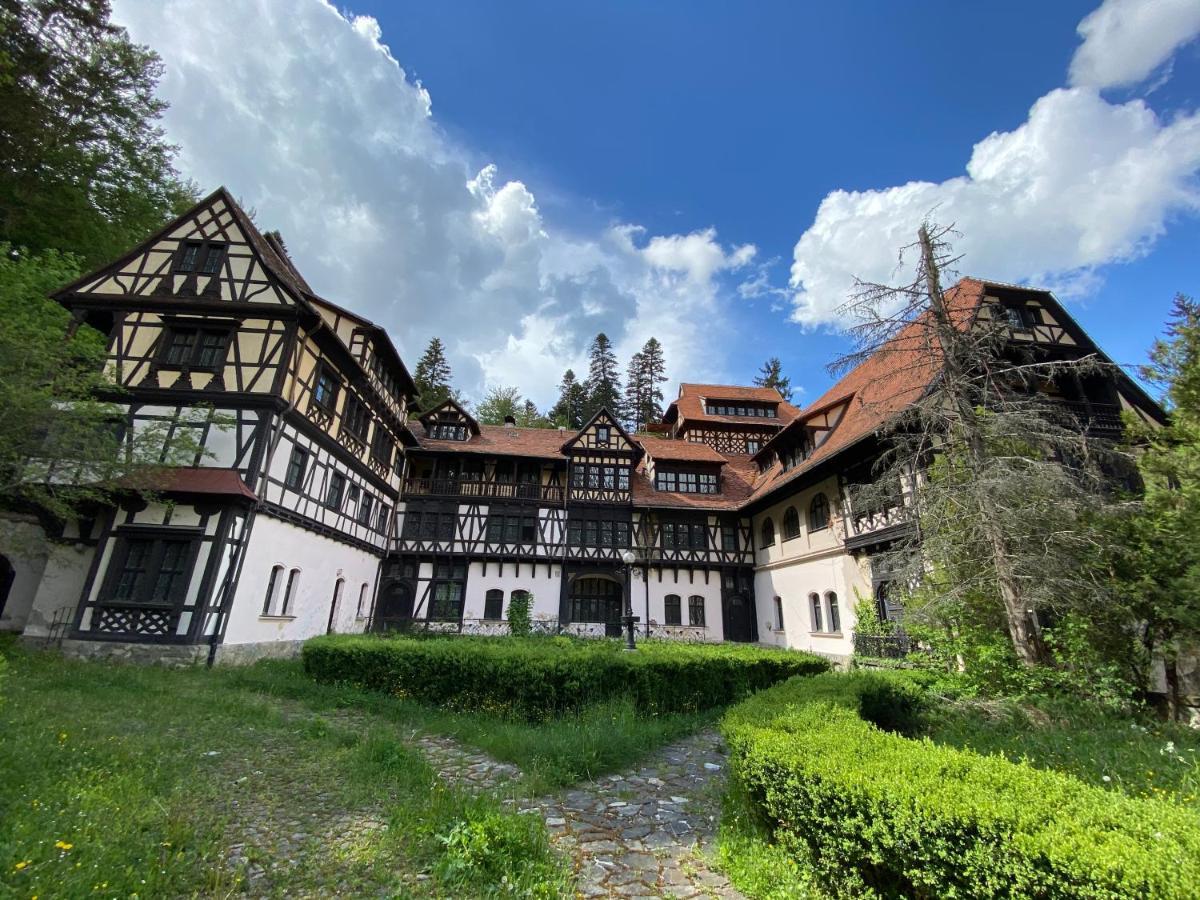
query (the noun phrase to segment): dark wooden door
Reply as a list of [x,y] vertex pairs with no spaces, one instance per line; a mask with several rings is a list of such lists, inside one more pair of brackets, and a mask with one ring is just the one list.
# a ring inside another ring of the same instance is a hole
[[402,580],[390,584],[382,590],[377,605],[372,628],[377,631],[402,630],[408,627],[412,619],[414,594],[410,585]]
[[750,642],[753,638],[753,605],[747,593],[743,591],[732,591],[725,594],[725,640],[740,642]]

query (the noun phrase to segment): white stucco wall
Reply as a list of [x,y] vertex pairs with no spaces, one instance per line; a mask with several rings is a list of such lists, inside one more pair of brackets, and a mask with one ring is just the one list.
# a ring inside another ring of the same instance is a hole
[[[358,598],[363,584],[368,584],[367,597],[373,599],[379,563],[376,555],[260,513],[254,520],[238,585],[224,639],[225,644],[302,640],[325,633],[337,579],[343,577],[344,583],[334,621],[334,630],[338,632],[362,632],[368,620],[357,616]],[[286,589],[287,575],[293,569],[299,569],[297,588],[286,616],[262,616],[263,606],[272,568],[277,565],[284,568],[277,589],[281,593]],[[369,601],[363,614],[370,615]]]
[[72,618],[80,600],[89,569],[95,554],[95,546],[80,544],[49,544],[47,558],[25,627],[24,634],[30,637],[48,637],[56,614],[65,607],[70,607],[70,614]]
[[[649,618],[652,636],[678,638],[686,640],[720,641],[724,638],[721,598],[721,580],[719,572],[711,572],[706,583],[703,571],[696,571],[690,579],[686,570],[679,570],[677,581],[675,571],[669,568],[663,570],[660,581],[658,570],[651,568],[648,582],[649,604]],[[639,630],[644,633],[647,619],[646,608],[646,585],[639,570],[633,582],[632,595],[634,614],[640,617]],[[689,626],[689,598],[694,595],[705,597],[705,624],[703,628]],[[666,626],[665,597],[673,593],[680,597],[680,626]]]
[[561,565],[551,565],[548,573],[546,564],[540,563],[534,566],[527,562],[522,563],[519,567],[513,563],[504,563],[502,571],[500,565],[495,562],[488,562],[485,575],[483,562],[472,562],[469,567],[464,602],[464,620],[483,618],[487,590],[498,589],[504,592],[503,617],[507,619],[508,606],[513,591],[524,590],[532,593],[531,617],[535,619],[543,618],[558,619],[561,577]]
[[31,517],[3,515],[0,519],[0,554],[6,557],[13,568],[14,575],[0,619],[0,630],[21,632],[27,622],[47,559],[49,548],[41,528]]

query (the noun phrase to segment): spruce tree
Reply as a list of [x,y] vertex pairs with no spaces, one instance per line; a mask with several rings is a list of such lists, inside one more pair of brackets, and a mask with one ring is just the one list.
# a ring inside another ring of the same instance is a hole
[[656,338],[652,337],[647,340],[641,351],[643,374],[645,385],[644,405],[642,410],[643,424],[657,422],[662,419],[664,398],[662,388],[666,381],[665,363],[662,345]]
[[451,370],[445,356],[444,347],[439,337],[433,337],[417,364],[414,375],[418,395],[417,408],[422,412],[432,409],[456,394],[450,386]]
[[558,400],[550,410],[548,415],[554,425],[574,430],[581,428],[583,421],[583,412],[587,404],[588,391],[586,383],[580,383],[572,369],[568,368],[564,373],[559,389]]
[[754,384],[761,387],[775,388],[784,400],[791,401],[792,391],[790,387],[790,378],[782,376],[781,363],[779,357],[771,357],[763,365],[759,375],[754,378]]
[[624,405],[627,418],[626,425],[634,432],[641,431],[645,423],[644,415],[646,387],[644,361],[642,352],[636,352],[630,359],[628,366],[625,386]]
[[616,359],[611,342],[602,331],[594,339],[589,348],[589,359],[588,396],[583,418],[585,422],[603,408],[618,419],[622,418],[622,394]]

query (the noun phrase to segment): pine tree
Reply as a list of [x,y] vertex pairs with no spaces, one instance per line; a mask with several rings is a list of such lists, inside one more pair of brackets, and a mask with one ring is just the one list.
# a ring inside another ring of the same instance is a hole
[[790,401],[792,397],[792,391],[790,387],[790,379],[782,375],[780,358],[771,357],[763,364],[760,374],[754,378],[754,384],[761,387],[775,388],[784,400]]
[[662,387],[666,381],[665,363],[662,345],[656,338],[652,337],[647,340],[641,351],[645,392],[642,414],[644,424],[660,421],[663,415],[663,406],[664,398]]
[[633,432],[641,431],[645,423],[644,416],[646,388],[644,360],[642,352],[636,352],[631,356],[627,369],[624,400],[624,405],[627,417],[626,424]]
[[521,427],[532,428],[548,428],[552,426],[548,418],[540,413],[534,401],[527,399],[518,408],[515,416],[516,424]]
[[554,425],[574,430],[581,428],[583,423],[583,412],[587,404],[588,391],[586,383],[579,383],[573,369],[568,368],[564,373],[559,389],[558,400],[550,410],[548,415]]
[[602,332],[595,337],[589,349],[588,397],[583,418],[585,422],[602,409],[606,409],[617,419],[622,418],[622,394],[616,359],[611,343],[607,336]]
[[417,408],[422,412],[432,409],[456,394],[450,385],[451,370],[445,355],[443,344],[438,337],[433,337],[416,366],[414,377],[418,395]]

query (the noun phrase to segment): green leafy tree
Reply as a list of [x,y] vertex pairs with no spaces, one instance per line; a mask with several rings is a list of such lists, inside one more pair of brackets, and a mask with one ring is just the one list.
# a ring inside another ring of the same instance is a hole
[[0,4],[0,240],[36,250],[51,248],[78,255],[87,268],[109,261],[196,201],[195,187],[181,181],[172,164],[176,148],[166,143],[158,122],[167,104],[154,95],[163,64],[152,50],[131,42],[125,30],[112,24],[107,0],[11,0]]
[[456,397],[456,393],[451,386],[451,369],[445,354],[444,346],[439,337],[433,337],[418,362],[414,374],[414,381],[418,392],[417,407],[422,412],[435,408],[448,399]]
[[1177,295],[1165,337],[1154,342],[1149,363],[1140,370],[1143,378],[1162,387],[1171,418],[1165,429],[1131,423],[1134,439],[1145,446],[1138,462],[1144,489],[1144,503],[1130,523],[1128,549],[1123,570],[1133,619],[1138,623],[1146,664],[1154,655],[1163,658],[1171,713],[1178,712],[1180,689],[1178,671],[1181,657],[1200,653],[1200,426],[1200,304],[1188,296]]
[[619,420],[622,416],[622,393],[616,358],[611,342],[602,331],[593,340],[589,349],[588,395],[583,414],[585,422],[601,409],[606,409]]
[[789,378],[782,375],[782,365],[779,357],[771,357],[763,365],[760,372],[753,380],[756,386],[775,388],[784,400],[790,401],[792,397],[792,391]]
[[475,411],[475,417],[481,424],[496,425],[504,425],[506,417],[512,417],[516,422],[523,408],[523,401],[518,388],[514,387],[497,386],[489,389],[482,400],[478,404]]
[[510,634],[516,637],[528,637],[532,631],[531,613],[532,595],[524,591],[517,591],[512,594],[509,603],[507,615],[510,630]]
[[[122,393],[105,369],[106,349],[104,336],[90,327],[76,325],[63,307],[47,298],[48,293],[79,273],[79,259],[50,250],[30,254],[0,243],[0,421],[0,506],[37,513],[45,521],[62,521],[95,503],[109,504],[121,493],[153,493],[161,467],[192,464],[201,451],[189,427],[172,430],[170,422],[127,428],[128,410],[121,402]],[[198,408],[184,413],[185,425],[211,421],[224,428],[208,409]]]
[[558,400],[549,412],[549,417],[553,425],[577,431],[583,424],[583,413],[587,403],[588,392],[587,385],[579,382],[573,370],[568,368],[564,373],[559,389]]

